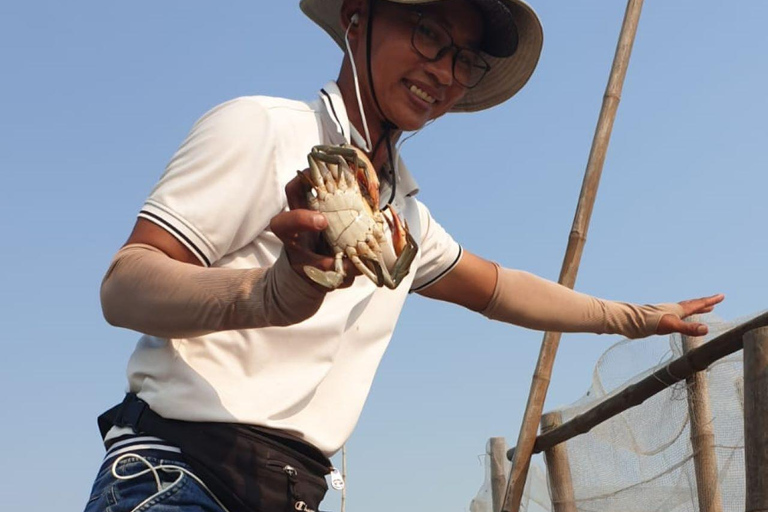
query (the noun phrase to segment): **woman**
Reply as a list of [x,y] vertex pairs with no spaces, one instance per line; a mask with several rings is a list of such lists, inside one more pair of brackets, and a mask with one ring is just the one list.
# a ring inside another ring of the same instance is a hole
[[[448,112],[484,110],[509,98],[526,83],[538,60],[543,37],[534,11],[520,0],[442,0],[426,3],[410,0],[302,0],[302,9],[347,50],[337,80],[326,85],[314,103],[263,97],[239,98],[214,108],[197,122],[145,203],[127,243],[116,255],[101,287],[105,317],[113,324],[144,333],[128,365],[129,393],[123,402],[99,418],[108,451],[86,510],[243,510],[316,510],[326,490],[324,475],[331,473],[334,486],[343,485],[328,462],[352,432],[408,291],[452,302],[499,320],[537,329],[615,333],[636,337],[673,332],[702,335],[707,326],[682,321],[686,315],[710,311],[723,296],[652,306],[639,306],[595,299],[520,271],[502,268],[462,249],[416,199],[417,185],[393,148],[403,131],[413,131]],[[338,290],[330,291],[309,278],[304,267],[334,270],[334,258],[319,247],[319,233],[329,225],[325,216],[306,208],[306,189],[295,170],[305,168],[308,150],[319,145],[353,144],[367,153],[381,181],[381,208],[389,204],[406,222],[419,249],[407,275],[395,290],[377,287],[344,259],[345,278]]]

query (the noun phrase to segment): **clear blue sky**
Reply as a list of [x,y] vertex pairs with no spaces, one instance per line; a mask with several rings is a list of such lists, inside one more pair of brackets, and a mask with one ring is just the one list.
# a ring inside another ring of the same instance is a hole
[[[6,510],[82,510],[102,454],[94,417],[121,398],[125,385],[124,368],[138,335],[108,326],[100,316],[98,285],[111,257],[126,238],[144,198],[196,118],[216,104],[236,96],[262,94],[312,99],[320,86],[336,76],[341,53],[326,35],[302,16],[295,1],[62,2],[30,0],[0,6],[0,152],[1,186],[0,317],[2,321],[0,372],[1,435],[0,502]],[[768,201],[768,101],[765,97],[768,3],[754,0],[737,2],[648,0],[645,6],[576,288],[604,297],[639,302],[669,301],[717,292],[728,294],[719,314],[727,320],[765,308]],[[500,263],[557,278],[625,5],[622,1],[543,2],[534,2],[545,27],[545,47],[538,69],[527,87],[511,101],[486,113],[447,116],[405,144],[404,154],[434,215],[466,248]],[[349,511],[466,510],[483,477],[478,457],[490,435],[516,439],[542,335],[493,322],[455,307],[411,296],[379,373],[363,416],[349,444]],[[616,336],[565,335],[554,371],[547,409],[575,401],[587,390],[595,361]],[[323,509],[338,510],[338,496],[332,493]]]

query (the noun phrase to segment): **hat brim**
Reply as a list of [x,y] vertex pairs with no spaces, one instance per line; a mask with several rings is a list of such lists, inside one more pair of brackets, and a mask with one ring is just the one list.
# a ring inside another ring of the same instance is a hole
[[[531,7],[522,0],[496,0],[506,5],[513,14],[518,33],[518,47],[511,57],[501,57],[485,56],[492,67],[479,85],[468,90],[463,99],[454,106],[451,112],[473,112],[490,108],[503,102],[515,95],[529,80],[538,62],[543,43],[543,32],[539,19]],[[313,21],[329,34],[340,47],[344,49],[344,31],[341,25],[340,13],[343,0],[301,0],[300,5],[302,11]],[[393,2],[407,4],[415,4],[435,2],[441,0],[387,0]]]

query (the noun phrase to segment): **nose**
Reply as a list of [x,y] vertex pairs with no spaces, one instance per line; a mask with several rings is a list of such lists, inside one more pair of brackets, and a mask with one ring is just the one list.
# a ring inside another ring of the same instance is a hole
[[434,76],[436,80],[440,85],[449,86],[453,84],[453,63],[454,51],[445,51],[441,57],[435,61],[427,62],[424,69],[430,74]]

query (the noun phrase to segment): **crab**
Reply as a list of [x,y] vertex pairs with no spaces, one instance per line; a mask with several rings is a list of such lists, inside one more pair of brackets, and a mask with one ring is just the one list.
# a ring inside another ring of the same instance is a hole
[[[308,186],[307,199],[310,209],[323,213],[329,224],[322,233],[334,255],[334,270],[324,271],[308,265],[303,268],[306,275],[315,282],[330,289],[335,289],[341,285],[346,275],[342,258],[347,257],[359,271],[377,285],[395,289],[409,272],[411,264],[418,250],[418,246],[404,223],[390,205],[379,210],[379,181],[373,165],[362,151],[350,145],[331,146],[327,145],[313,146],[308,156],[309,170],[299,171],[299,175]],[[387,236],[387,225],[392,235]]]

